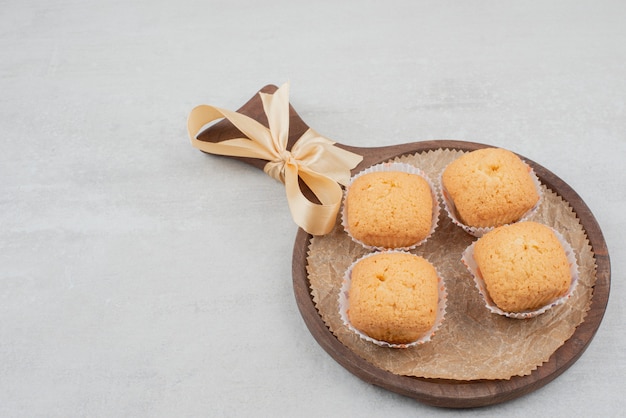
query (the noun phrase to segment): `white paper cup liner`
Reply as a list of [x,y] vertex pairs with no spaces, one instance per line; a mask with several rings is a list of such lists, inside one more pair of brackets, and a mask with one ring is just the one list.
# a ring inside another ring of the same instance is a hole
[[[468,233],[476,237],[480,237],[496,227],[475,227],[464,224],[459,218],[453,201],[447,192],[443,184],[442,178],[445,167],[439,176],[439,181],[443,204],[445,211],[454,224],[460,227]],[[511,223],[521,222],[530,219],[538,209],[543,199],[543,193],[540,181],[532,168],[524,160],[523,162],[529,167],[529,173],[537,191],[539,198],[536,204],[516,221]]]
[[[368,167],[352,177],[344,192],[341,216],[341,222],[344,229],[353,241],[372,251],[382,251],[392,249],[403,250],[408,251],[415,248],[424,243],[432,236],[438,226],[440,210],[439,198],[436,187],[424,172],[420,169],[410,164],[398,162],[387,162]],[[431,228],[427,236],[420,241],[407,246],[397,246],[389,247],[369,245],[355,238],[350,232],[348,224],[346,206],[345,202],[351,185],[357,178],[365,174],[376,172],[391,172],[395,171],[418,175],[426,180],[430,188],[433,203]]]
[[[349,302],[349,292],[351,281],[351,275],[353,267],[360,261],[366,258],[376,255],[381,254],[381,252],[373,252],[365,255],[352,263],[345,273],[338,297],[339,309],[340,316],[345,326],[355,333],[362,339],[370,342],[382,347],[395,348],[407,348],[426,343],[433,337],[441,325],[445,316],[447,300],[447,294],[445,286],[445,282],[441,275],[437,271],[438,283],[438,309],[434,325],[417,340],[406,344],[393,344],[388,342],[375,339],[358,330],[351,324],[348,316]],[[406,253],[415,256],[414,254],[399,250],[387,250],[382,253]]]
[[489,295],[484,281],[476,262],[473,257],[476,241],[466,248],[462,256],[462,261],[473,276],[474,282],[479,292],[485,303],[486,308],[493,313],[516,319],[527,319],[535,317],[544,313],[554,307],[564,303],[570,298],[574,291],[578,282],[579,276],[577,263],[574,251],[569,243],[560,233],[553,228],[551,228],[563,247],[570,267],[571,281],[568,291],[564,295],[553,301],[535,310],[518,312],[506,312],[499,308],[493,301]]

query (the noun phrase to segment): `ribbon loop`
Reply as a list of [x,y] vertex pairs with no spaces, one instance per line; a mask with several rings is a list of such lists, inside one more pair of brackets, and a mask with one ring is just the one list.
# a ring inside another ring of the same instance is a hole
[[[294,143],[291,150],[287,150],[289,127],[289,84],[285,83],[273,94],[259,93],[268,121],[269,128],[245,115],[207,105],[199,105],[190,112],[187,125],[189,136],[193,146],[205,152],[228,156],[256,158],[268,161],[263,170],[273,178],[284,183],[289,207],[293,219],[297,225],[312,235],[323,235],[329,233],[334,226],[341,202],[342,192],[340,184],[347,185],[350,178],[350,171],[362,161],[363,157],[335,146],[332,141],[309,129]],[[228,120],[246,136],[242,138],[236,138],[214,143],[201,141],[196,138],[203,126],[216,120],[224,118]],[[299,177],[306,184],[321,203],[312,202],[303,194],[298,182]]]

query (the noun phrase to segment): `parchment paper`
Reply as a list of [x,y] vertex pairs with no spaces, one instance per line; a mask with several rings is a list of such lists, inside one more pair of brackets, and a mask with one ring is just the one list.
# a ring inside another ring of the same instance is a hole
[[[471,275],[461,261],[462,251],[476,239],[451,222],[445,211],[441,211],[438,229],[426,243],[411,251],[426,258],[435,265],[445,282],[448,295],[446,314],[442,325],[429,343],[405,349],[383,348],[361,339],[342,323],[338,309],[338,295],[344,272],[352,262],[369,251],[352,241],[344,231],[339,221],[331,233],[311,239],[307,267],[312,297],[323,320],[339,341],[360,356],[378,367],[400,375],[461,380],[490,379],[508,379],[513,376],[529,374],[547,360],[574,332],[577,326],[582,323],[590,306],[596,267],[592,251],[583,228],[569,204],[542,184],[543,199],[539,209],[530,219],[547,224],[559,231],[571,245],[576,255],[580,278],[575,292],[567,302],[535,318],[523,320],[509,318],[489,313],[475,286]],[[448,163],[461,155],[462,151],[436,150],[395,159],[420,167],[436,185],[440,174]]]

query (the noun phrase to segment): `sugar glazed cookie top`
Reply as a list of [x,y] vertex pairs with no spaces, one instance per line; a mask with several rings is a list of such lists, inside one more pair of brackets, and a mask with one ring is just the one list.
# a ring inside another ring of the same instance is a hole
[[349,292],[349,301],[348,316],[352,326],[374,339],[394,344],[406,344],[416,341],[435,325],[438,305],[438,277],[435,268],[424,258],[408,253],[391,253],[379,253],[361,260],[353,267]]
[[427,181],[419,175],[395,171],[367,173],[356,178],[349,187],[345,201],[348,232],[357,240],[369,246],[389,248],[409,247],[425,239],[429,234],[432,226],[433,208],[433,200],[431,190]]
[[460,221],[469,226],[476,227],[494,227],[517,221],[539,201],[539,195],[531,176],[529,167],[516,155],[510,151],[498,148],[485,148],[467,153],[448,165],[442,174],[442,186],[453,202]]
[[569,263],[564,248],[552,230],[547,226],[534,222],[522,222],[500,227],[487,233],[476,242],[473,255],[490,297],[499,308],[507,312],[531,311],[542,307],[561,297],[568,291],[572,279]]

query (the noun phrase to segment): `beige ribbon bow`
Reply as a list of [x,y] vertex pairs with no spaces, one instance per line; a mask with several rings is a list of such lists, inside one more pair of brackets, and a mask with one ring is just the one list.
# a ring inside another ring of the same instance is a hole
[[[329,233],[335,224],[343,193],[339,184],[347,185],[350,178],[350,170],[362,161],[362,156],[350,152],[337,147],[328,139],[309,129],[295,142],[290,151],[286,150],[289,132],[289,84],[285,83],[273,94],[259,93],[269,124],[269,129],[250,117],[234,112],[207,105],[196,106],[191,112],[188,119],[188,132],[193,146],[208,153],[230,156],[256,158],[269,161],[263,168],[267,174],[285,184],[287,199],[292,217],[296,224],[312,235],[323,235]],[[196,138],[203,126],[216,120],[226,118],[246,136],[215,143],[200,141]],[[299,176],[319,200],[321,204],[310,201],[302,192],[298,183]]]

